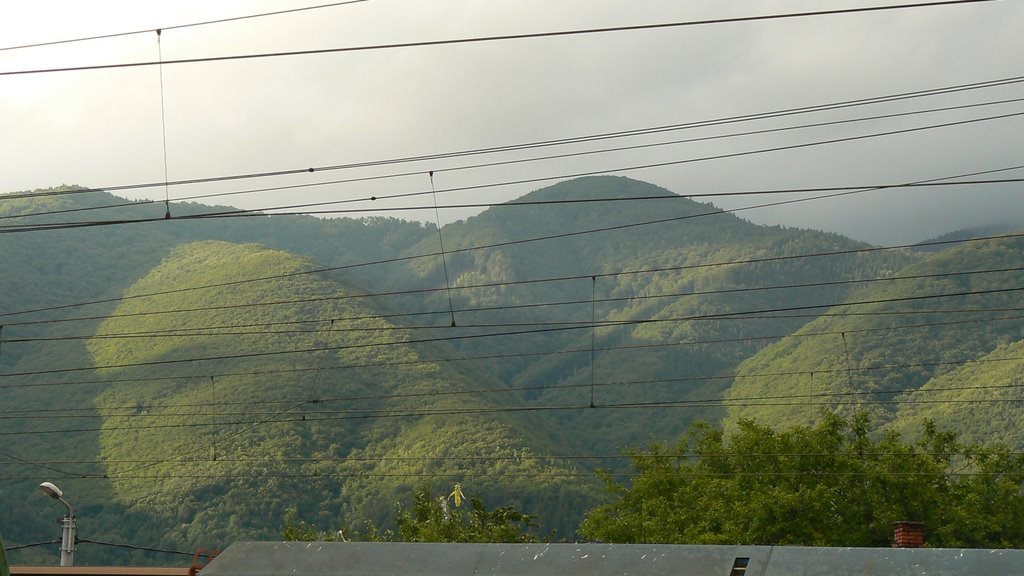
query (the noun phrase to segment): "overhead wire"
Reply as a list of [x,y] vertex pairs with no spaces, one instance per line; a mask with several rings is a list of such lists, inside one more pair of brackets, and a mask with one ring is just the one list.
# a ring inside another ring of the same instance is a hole
[[[1024,76],[1014,76],[976,82],[952,85],[828,103],[795,107],[643,128],[576,136],[423,155],[401,157],[379,160],[307,167],[170,181],[167,185],[176,186],[302,174],[426,161],[435,161],[466,156],[523,150],[671,131],[724,125],[855,107],[1006,86],[1024,83]],[[114,192],[164,186],[163,182],[141,183],[103,186],[91,189],[25,192],[0,195],[0,200],[81,194],[99,191]],[[408,174],[422,174],[422,170]]]
[[[0,436],[21,436],[102,432],[107,433],[120,430],[143,431],[149,430],[247,427],[242,431],[236,431],[226,438],[220,438],[221,442],[266,424],[306,424],[335,421],[393,418],[416,418],[436,416],[455,416],[533,412],[611,410],[615,409],[696,408],[742,406],[831,406],[846,405],[861,406],[903,404],[908,405],[935,404],[1023,404],[1024,398],[909,398],[836,400],[841,397],[875,396],[938,392],[1003,389],[1024,390],[1023,384],[951,387],[937,390],[914,388],[866,391],[832,391],[801,394],[765,395],[746,397],[720,397],[700,399],[668,400],[599,403],[593,406],[586,401],[575,404],[539,405],[487,405],[425,408],[357,408],[291,413],[294,407],[277,412],[250,412],[238,414],[266,418],[211,422],[188,421],[163,424],[158,423],[121,425],[112,423],[96,426],[34,430],[14,430],[0,431]],[[170,458],[178,462],[185,456],[204,450],[210,446],[204,445]],[[114,422],[130,417],[124,414],[103,417],[108,421]],[[168,463],[168,458],[144,460],[151,465]],[[1019,362],[1022,357],[982,361],[985,362],[1010,361]],[[589,383],[565,386],[575,388],[589,388]],[[186,417],[190,414],[172,414],[168,417]],[[795,375],[806,375],[810,371],[799,371]],[[817,401],[796,401],[816,398],[823,400]],[[298,404],[308,404],[310,400],[303,400]],[[844,368],[833,372],[846,372]]]
[[[717,267],[745,265],[794,260],[890,251],[911,248],[917,249],[1024,237],[1024,233],[1009,233],[1005,234],[946,240],[937,240],[881,247],[871,246],[843,250],[757,258],[719,262],[652,267],[621,271],[596,273],[600,277],[643,274]],[[151,297],[208,289],[229,287],[258,282],[334,272],[367,266],[439,256],[439,252],[414,256],[393,258],[270,275],[139,294],[10,312],[0,313],[0,318],[12,316]],[[725,212],[718,210],[712,212],[687,215],[679,218],[661,219],[619,226],[591,229],[581,232],[566,233],[457,249],[452,252],[465,252],[557,238],[584,233],[592,233],[660,223],[668,221],[720,214]],[[583,274],[541,279],[531,279],[474,285],[473,288],[496,287],[585,279],[595,274]],[[108,315],[67,318],[55,318],[17,322],[5,321],[4,327],[100,320],[112,317]],[[375,293],[388,296],[436,291],[436,287],[403,291],[392,291]],[[344,298],[365,297],[355,294]],[[166,312],[153,312],[147,314],[158,314]]]
[[154,553],[181,555],[191,557],[197,557],[211,558],[215,555],[209,552],[199,551],[192,552],[138,545],[123,543],[115,543],[82,538],[76,538],[76,543],[90,544],[111,547]]
[[[16,338],[0,336],[0,344],[101,339],[231,336],[255,334],[336,333],[373,331],[380,332],[448,328],[440,325],[409,325],[395,324],[387,326],[351,327],[285,330],[271,329],[275,326],[354,320],[385,317],[380,315],[369,316],[297,319],[290,321],[202,326],[122,333],[94,333],[86,335],[59,335]],[[702,290],[597,298],[555,301],[461,308],[456,311],[465,313],[602,303],[632,302],[670,298],[683,298],[766,291],[856,285],[1005,273],[1024,271],[1024,267],[1004,267],[972,270],[899,275],[851,279]],[[301,304],[401,295],[423,294],[454,290],[466,291],[484,288],[506,288],[510,286],[579,280],[589,277],[596,280],[596,275],[576,275],[567,277],[513,281],[493,282],[449,288],[427,288],[377,293],[333,295],[274,301],[276,300],[176,309],[163,309],[149,312],[113,313],[104,318],[139,317]],[[40,321],[10,322],[7,326],[29,326],[52,321]],[[409,315],[440,315],[453,310],[418,311]],[[604,272],[602,277],[638,274],[643,272]],[[484,327],[502,327],[519,324],[502,322]],[[552,320],[543,324],[569,324],[563,320]],[[262,328],[251,332],[237,332],[242,328]],[[482,327],[478,324],[469,323],[461,327]],[[396,318],[405,314],[388,314],[387,318]],[[588,323],[594,320],[578,320],[577,323]]]
[[[961,1],[959,2],[941,2],[929,3],[926,5],[952,4],[964,3],[966,2]],[[988,1],[986,0],[967,0],[970,1]],[[913,5],[914,6],[923,6],[926,4],[920,4],[918,5]],[[882,7],[876,7],[875,9],[882,9]],[[1019,290],[1019,288],[1014,289],[1009,290]],[[890,9],[893,7],[889,7],[885,9]],[[906,7],[910,7],[911,5],[907,5]],[[97,542],[93,543],[102,544]],[[625,405],[622,406],[625,407]]]
[[[0,389],[64,386],[108,385],[144,382],[178,381],[212,377],[260,376],[309,372],[316,369],[307,367],[292,367],[245,371],[236,371],[183,375],[110,378],[99,380],[70,380],[0,384]],[[586,353],[590,348],[561,348],[536,351],[469,356],[435,357],[409,360],[327,366],[320,367],[325,371],[430,364],[501,360],[556,355]],[[1024,312],[1024,307],[1009,308],[1001,307],[978,309],[939,309],[896,311],[876,311],[861,313],[849,311],[837,312],[831,311],[820,314],[802,314],[772,315],[772,319],[795,317],[809,319],[825,316],[831,317],[873,315],[899,315],[972,314],[992,312]],[[599,352],[727,343],[759,339],[754,337],[675,341],[660,343],[631,344],[597,347]],[[846,330],[851,333],[920,328],[981,322],[989,322],[1021,319],[1021,316],[997,317],[987,316],[979,319],[965,319],[940,322]],[[839,332],[825,332],[805,333],[799,332],[780,336],[765,336],[760,339],[780,339],[786,336],[802,337],[806,336],[835,335]],[[221,400],[220,405],[247,404],[251,402],[233,402]],[[727,318],[722,320],[741,320],[745,318]],[[274,400],[265,402],[276,403],[289,402]],[[497,391],[505,391],[509,389],[503,388]]]
[[[890,136],[927,130],[959,126],[980,122],[1024,116],[1024,112],[1011,113],[910,128],[808,142],[699,157],[601,169],[580,172],[450,188],[436,191],[440,193],[477,190],[516,185],[531,184],[615,173],[650,169],[713,160],[728,159],[751,155],[793,150],[816,146],[849,142],[870,138]],[[0,226],[0,234],[88,228],[130,224],[150,223],[165,220],[165,217],[146,217],[72,222],[38,223]],[[351,202],[347,201],[332,200],[328,201],[249,209],[233,209],[225,211],[180,215],[173,220],[191,220],[242,217],[265,217],[269,215],[296,215],[285,212],[271,211],[294,210]],[[826,195],[751,206],[728,210],[733,213],[742,211],[842,196],[865,192],[871,190],[854,190]],[[430,191],[421,191],[390,195],[389,198],[396,198],[427,195]]]
[[[612,460],[630,460],[637,456],[630,453],[606,454],[537,454],[530,452],[525,455],[519,454],[497,454],[485,456],[473,455],[451,456],[442,455],[428,456],[315,456],[311,457],[251,458],[240,457],[220,459],[216,462],[229,463],[248,463],[252,464],[281,463],[294,464],[326,462],[384,462],[459,461],[469,462],[490,461],[500,462],[521,460],[542,461],[560,460],[569,461]],[[869,451],[859,452],[855,455],[866,458],[886,457],[935,456],[945,457],[974,455],[970,450],[946,451],[924,450],[912,452],[880,451]],[[751,457],[756,456],[775,457],[779,456],[830,457],[835,456],[835,452],[747,452],[734,450],[714,453],[718,456],[733,457]],[[151,459],[109,459],[107,460],[55,460],[46,462],[54,464],[146,463],[155,461]],[[697,459],[701,456],[695,452],[661,454],[643,453],[642,458],[661,459]],[[1001,453],[1009,455],[1024,455],[1023,451],[1009,450]],[[191,460],[184,463],[209,463],[209,460]],[[11,463],[0,461],[0,465]]]
[[[881,132],[792,144],[701,156],[690,158],[604,168],[564,174],[525,178],[516,180],[469,185],[438,190],[437,193],[465,192],[515,185],[533,184],[586,177],[660,168],[716,160],[731,159],[753,155],[795,150],[811,147],[851,142],[860,140],[898,135],[928,130],[954,127],[976,123],[1024,116],[1024,112],[1010,113]],[[229,211],[213,212],[194,215],[193,218],[214,218],[240,216],[250,214],[288,214],[274,211],[295,210],[303,210],[302,214],[314,213],[304,209],[328,205],[333,205],[352,202],[352,200],[327,201],[269,207],[257,209],[234,209]],[[372,197],[371,201],[422,196],[431,193],[426,191],[411,192]],[[10,226],[0,226],[0,233],[12,231]],[[28,230],[39,230],[49,228],[44,226],[37,226]],[[756,208],[755,207],[730,210],[732,212]],[[364,212],[374,212],[376,209],[368,208]],[[857,193],[851,191],[846,194]]]
[[60,40],[43,41],[25,44],[0,47],[0,52],[11,51],[99,40],[110,39],[136,35],[153,33],[159,30],[176,30],[260,18],[315,10],[352,4],[364,3],[371,0],[347,0],[343,1],[253,14],[227,17],[196,22],[136,30],[64,39]]
[[[781,312],[823,310],[840,306],[845,307],[921,301],[946,298],[1015,293],[1024,291],[1024,285],[980,290],[972,290],[935,294],[918,294],[908,296],[851,301],[827,302],[753,310],[703,314],[674,318],[658,318],[607,320],[598,323],[597,327],[617,327],[638,326],[657,323],[732,318]],[[307,354],[322,351],[319,347],[311,348],[304,348],[214,355],[214,356],[158,360],[66,368],[56,368],[0,374],[0,378],[114,369],[162,366],[190,363],[246,359],[298,354]],[[326,346],[322,349],[337,351],[457,341],[584,330],[592,328],[588,322],[575,325],[480,333],[448,335],[425,338]]]
[[[308,403],[308,400],[303,400],[298,403],[278,412],[267,418],[258,420],[254,422],[242,422],[246,427],[229,435],[228,438],[232,438],[255,429],[258,426],[274,421],[279,417],[286,414],[301,404]],[[654,407],[658,406],[665,407],[694,407],[694,401],[689,401],[685,404],[659,403],[650,404],[624,403],[617,405],[603,405],[600,407],[611,408],[631,408]],[[69,475],[79,478],[103,478],[108,479],[112,476],[105,474],[75,473]],[[209,446],[204,446],[194,447],[190,450],[171,458],[171,460],[179,460],[185,456],[201,451]],[[167,463],[169,459],[165,459],[157,461],[152,461],[147,464],[133,468],[128,471],[136,471],[156,465],[159,463]],[[839,394],[842,395],[857,395],[870,394],[870,392],[851,392]],[[1020,387],[1017,385],[1011,385],[1007,386],[983,386],[983,388],[1001,388]],[[972,360],[965,361],[965,363],[988,362],[997,360]],[[552,410],[573,409],[572,407],[566,407],[551,407]],[[75,431],[82,432],[99,431],[90,429],[79,429]],[[999,361],[1018,361],[1022,358],[1011,359],[999,359]],[[836,396],[834,393],[825,393],[817,395]],[[959,363],[948,362],[936,363],[948,365]],[[300,419],[300,421],[307,421],[305,413]],[[886,391],[875,391],[881,395],[888,392]],[[806,371],[801,371],[794,374],[806,374]],[[879,367],[869,367],[864,369],[876,369]],[[888,391],[895,394],[901,391]],[[357,418],[363,419],[365,415],[361,415]],[[832,401],[829,405],[836,405]],[[588,386],[585,384],[576,386]],[[883,365],[882,369],[888,368]],[[328,418],[335,420],[339,418]],[[132,429],[139,429],[139,427],[135,427]],[[110,426],[103,429],[110,429]],[[678,379],[685,381],[686,379]],[[397,414],[394,416],[402,416]],[[492,412],[495,410],[488,410]]]
[[[797,125],[658,142],[581,151],[446,167],[436,172],[451,172],[615,152],[628,151],[673,145],[829,126],[939,112],[944,112],[1018,102],[1024,99],[1016,98],[863,117],[825,122],[808,123]],[[202,199],[341,184],[408,177],[418,175],[422,171],[407,171],[396,173],[291,185],[260,188],[238,191],[202,194],[177,198],[176,201],[190,201]],[[25,213],[17,213],[0,216],[0,220],[5,220],[117,208],[146,206],[158,202],[143,200],[104,205]],[[608,138],[619,138],[728,123],[720,121],[706,121],[655,129],[647,129],[609,135]],[[0,196],[0,200],[35,197],[39,195],[61,195],[118,190],[100,187],[95,189],[69,190],[8,194]],[[530,203],[516,202],[501,204],[494,203],[448,206],[443,204],[440,208],[491,207],[499,205],[522,206]],[[377,195],[371,197],[352,199],[344,202],[360,202],[385,200],[403,196]],[[685,197],[729,196],[734,194],[725,193],[713,194],[689,194]],[[424,210],[428,206],[390,208],[386,210]],[[388,163],[416,162],[420,160],[414,158],[394,160]],[[564,145],[567,141],[558,141],[538,146]],[[776,117],[765,113],[754,120]],[[484,149],[474,154],[494,153]],[[586,201],[607,201],[610,199],[586,199]],[[350,168],[372,163],[351,164]],[[269,208],[260,208],[253,211],[265,211]],[[368,210],[362,209],[349,212],[364,212]],[[592,141],[588,138],[578,142]],[[378,208],[371,211],[382,211]]]
[[[304,410],[298,421],[305,421],[307,416],[321,414],[356,414],[406,412],[406,408],[361,408],[348,406],[354,402],[461,396],[484,396],[492,394],[515,394],[525,392],[542,392],[557,393],[595,388],[621,388],[641,386],[808,376],[812,373],[844,376],[851,372],[875,372],[920,369],[952,368],[1023,361],[1024,356],[1003,356],[1005,357],[927,362],[881,364],[877,365],[818,369],[721,375],[693,375],[684,377],[573,383],[439,391],[316,398],[316,404],[325,405],[345,403],[347,407],[335,409]],[[78,420],[101,419],[106,421],[196,418],[209,415],[201,411],[152,412],[174,408],[203,408],[207,404],[144,404],[101,407],[29,409],[15,414],[4,414],[0,419],[13,420]],[[1010,383],[914,388],[910,387],[882,389],[736,397],[692,398],[674,401],[658,401],[659,405],[666,402],[685,404],[689,406],[724,406],[732,403],[790,399],[874,396],[909,394],[924,395],[981,390],[1024,390],[1024,383]],[[283,398],[284,399],[250,400],[223,403],[221,406],[252,407],[313,402]],[[217,416],[237,416],[254,417],[280,414],[276,411],[255,409],[237,409],[233,411],[222,411]],[[1024,398],[987,398],[978,400],[950,399],[951,403],[973,402],[1024,403]],[[191,422],[185,427],[227,427],[241,422],[207,422]],[[144,431],[151,426],[132,424],[128,429]],[[0,455],[28,464],[36,464],[1,452]],[[929,400],[911,399],[901,403],[933,403]],[[174,424],[152,426],[157,428],[178,427]],[[500,405],[483,405],[487,409],[504,407]],[[103,431],[116,429],[106,426]],[[32,430],[21,432],[30,435]]]
[[[190,64],[330,54],[473,44],[600,34],[629,32],[786,19],[815,17],[972,4],[994,2],[998,0],[945,0],[939,1],[785,13],[633,25],[485,36],[329,48],[187,58],[164,61],[166,65]],[[149,67],[158,63],[150,61],[90,65],[0,71],[0,76],[12,76],[51,73]]]
[[[453,471],[411,472],[359,472],[321,471],[290,473],[263,471],[248,474],[232,473],[219,474],[203,473],[117,474],[104,475],[103,480],[161,480],[188,479],[199,480],[288,479],[307,481],[311,479],[410,478],[428,479],[434,481],[445,479],[463,480],[467,478],[506,478],[549,479],[562,478],[569,479],[584,478],[595,479],[595,473],[588,471],[577,472],[571,471],[560,472],[550,471],[526,473],[502,472],[482,472],[470,470]],[[999,475],[991,472],[962,470],[933,472],[877,471],[867,472],[846,471],[842,472],[814,471],[788,472],[784,471],[714,472],[679,471],[663,474],[654,474],[654,477],[781,477],[804,476],[847,476],[858,477],[879,476],[900,478],[921,476],[932,477],[938,476],[967,477]],[[616,478],[633,478],[642,474],[635,471],[608,471],[601,474]],[[0,476],[0,480],[9,481],[39,480],[31,476],[10,476]]]
[[[886,247],[865,247],[843,250],[757,258],[719,262],[643,268],[632,270],[597,273],[600,277],[644,274],[654,274],[660,272],[690,270],[713,267],[746,265],[845,255],[861,254],[910,248],[922,248],[1024,237],[1024,232],[999,235],[949,240],[940,240]],[[253,282],[293,277],[302,275],[337,271],[366,264],[354,264],[267,276],[251,279],[210,284],[194,287],[166,290],[117,298],[105,299],[67,305],[0,314],[1,317],[103,303],[180,293],[196,290],[232,286]],[[153,311],[153,312],[65,318],[56,318],[16,322],[5,322],[5,326],[28,326],[32,325],[101,320],[113,317],[165,314],[169,311]],[[584,279],[596,274],[583,274],[542,279],[535,279],[479,284],[474,288],[495,287]],[[418,313],[376,314],[366,318],[387,318],[431,314],[435,312],[416,312]],[[430,288],[407,291],[394,291],[378,293],[377,295],[392,295],[431,292],[439,289]],[[363,297],[359,295],[352,295],[344,298]],[[353,317],[348,319],[361,319],[365,317]],[[344,299],[340,296],[333,299]]]
[[[62,540],[58,539],[46,541],[33,543],[29,544],[25,544],[6,546],[5,545],[4,550],[9,552],[24,549],[47,545],[60,544]],[[11,478],[0,478],[3,480],[7,480]]]

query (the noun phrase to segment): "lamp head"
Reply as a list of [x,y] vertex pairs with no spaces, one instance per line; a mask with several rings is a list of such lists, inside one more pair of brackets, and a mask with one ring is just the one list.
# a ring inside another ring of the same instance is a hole
[[57,499],[61,499],[63,494],[62,490],[60,489],[54,484],[50,482],[44,482],[39,485],[41,490],[52,498]]

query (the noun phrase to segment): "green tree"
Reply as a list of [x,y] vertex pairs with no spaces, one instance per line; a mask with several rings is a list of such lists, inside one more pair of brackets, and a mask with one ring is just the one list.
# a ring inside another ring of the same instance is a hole
[[283,533],[283,539],[286,541],[340,541],[344,540],[344,533],[342,529],[337,532],[332,532],[320,530],[314,525],[306,522],[298,517],[298,512],[296,508],[292,507],[287,510],[284,518],[285,526]]
[[[391,541],[395,539],[410,542],[534,542],[538,540],[529,530],[536,527],[533,517],[518,511],[510,505],[488,511],[480,498],[472,497],[466,499],[462,492],[461,484],[456,484],[450,495],[434,497],[428,488],[416,489],[410,508],[397,503],[395,511],[395,523],[398,528],[397,534],[389,530],[382,531],[368,521],[362,528],[354,527],[344,528],[336,532],[324,531],[298,518],[297,510],[293,507],[287,511],[285,518],[284,540],[297,541]],[[468,506],[462,505],[468,501]]]
[[634,542],[837,546],[889,546],[893,521],[925,521],[929,545],[944,547],[1018,547],[1024,544],[1024,497],[1021,493],[1024,459],[1005,448],[968,445],[929,424],[917,442],[905,442],[893,432],[877,438],[870,437],[867,416],[859,415],[847,420],[829,413],[814,427],[799,426],[779,431],[742,419],[732,435],[706,425],[697,425],[676,445],[654,444],[646,451],[632,452],[634,478],[629,486],[606,474],[604,478],[613,500],[589,511],[580,530],[587,538],[611,542]]
[[412,507],[408,509],[398,506],[396,522],[399,534],[404,541],[415,542],[534,542],[537,538],[527,530],[536,526],[532,517],[507,506],[488,511],[480,499],[470,496],[468,507],[462,505],[461,485],[457,484],[455,490],[448,496],[433,497],[428,489],[422,488],[415,491]]
[[286,510],[284,519],[285,523],[283,534],[283,539],[287,541],[316,541],[325,542],[372,541],[377,542],[390,541],[394,540],[394,533],[389,530],[380,531],[371,521],[364,522],[362,526],[347,526],[332,532],[319,529],[316,525],[307,522],[299,518],[297,508],[292,507]]

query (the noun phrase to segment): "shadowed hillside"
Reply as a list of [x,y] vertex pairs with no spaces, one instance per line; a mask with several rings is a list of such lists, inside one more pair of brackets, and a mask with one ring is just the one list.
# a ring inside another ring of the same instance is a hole
[[[0,512],[8,543],[44,541],[52,531],[38,482],[57,480],[75,500],[92,538],[184,548],[279,536],[285,508],[296,506],[302,518],[327,528],[368,520],[387,525],[397,502],[424,485],[441,494],[457,481],[492,507],[508,504],[538,517],[542,528],[571,538],[585,510],[598,501],[594,471],[625,472],[622,448],[679,437],[694,420],[812,422],[825,410],[872,410],[878,423],[912,431],[926,418],[956,424],[972,438],[1020,441],[1007,403],[931,404],[917,399],[956,397],[979,380],[992,380],[1011,398],[1018,375],[1007,367],[1019,344],[1020,238],[973,242],[934,254],[872,247],[835,234],[757,225],[656,186],[621,177],[593,177],[559,183],[442,228],[443,256],[435,227],[392,219],[319,219],[306,216],[208,216],[231,208],[171,203],[171,219],[163,219],[163,203],[133,203],[99,191],[56,189],[35,197],[0,201],[3,222],[32,230],[6,233],[0,257],[0,401],[5,408],[0,435],[13,441],[2,452],[0,492],[11,505]],[[86,220],[98,225],[46,228]],[[85,549],[82,561],[105,557]]]

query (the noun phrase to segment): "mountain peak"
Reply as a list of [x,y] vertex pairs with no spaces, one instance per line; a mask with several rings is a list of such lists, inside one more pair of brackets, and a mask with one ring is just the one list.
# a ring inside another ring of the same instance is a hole
[[620,198],[677,197],[673,192],[652,184],[621,176],[602,175],[598,176],[589,176],[563,181],[527,194],[509,203],[523,203],[554,200],[583,200]]

